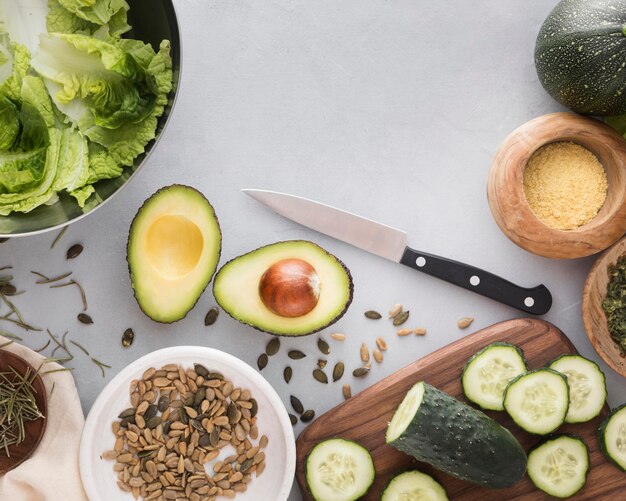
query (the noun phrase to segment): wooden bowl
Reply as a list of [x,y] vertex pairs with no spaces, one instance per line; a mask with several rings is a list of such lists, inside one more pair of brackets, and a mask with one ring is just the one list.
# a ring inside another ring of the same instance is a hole
[[[44,417],[33,421],[26,421],[25,426],[26,438],[21,444],[9,447],[10,457],[7,457],[3,449],[0,452],[0,476],[16,467],[30,457],[36,449],[44,435],[48,418]],[[23,376],[29,367],[34,374],[35,369],[22,358],[6,350],[0,350],[0,372],[8,371],[11,367]],[[35,398],[39,409],[44,416],[47,416],[47,397],[44,384],[40,375],[37,375],[32,384],[35,391]]]
[[[496,222],[509,239],[521,247],[535,254],[552,258],[576,258],[590,255],[606,249],[626,233],[626,141],[613,129],[599,121],[571,113],[555,113],[542,116],[528,122],[517,129],[506,138],[494,158],[488,180],[488,200]],[[559,230],[546,225],[533,213],[526,199],[523,186],[523,172],[528,161],[535,151],[547,144],[562,141],[574,142],[586,148],[595,154],[605,169],[608,183],[607,199],[595,218],[588,223],[576,229],[568,231]]]
[[608,330],[606,317],[601,305],[606,296],[609,279],[608,274],[608,267],[616,262],[622,255],[626,254],[626,236],[617,243],[596,260],[587,277],[583,290],[582,307],[583,319],[587,335],[594,349],[609,366],[626,378],[626,359],[620,356],[620,351],[612,340]]

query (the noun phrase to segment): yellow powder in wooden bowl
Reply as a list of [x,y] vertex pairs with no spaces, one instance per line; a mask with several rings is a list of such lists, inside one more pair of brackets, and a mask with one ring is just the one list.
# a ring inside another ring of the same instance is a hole
[[606,200],[608,183],[603,166],[592,152],[576,143],[568,142],[558,142],[541,147],[530,158],[523,174],[523,185],[526,198],[534,214],[547,225],[560,230],[570,230],[575,229],[589,222],[596,216]]

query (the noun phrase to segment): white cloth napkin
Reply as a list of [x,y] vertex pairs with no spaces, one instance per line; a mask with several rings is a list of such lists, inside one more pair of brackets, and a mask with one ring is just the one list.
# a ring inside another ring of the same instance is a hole
[[[41,442],[31,457],[16,468],[0,477],[0,500],[23,501],[82,501],[87,499],[82,486],[79,469],[79,445],[84,422],[84,416],[73,377],[69,371],[46,374],[42,377],[48,396],[48,420],[46,430]],[[30,349],[16,343],[12,343],[3,349],[13,352],[27,361],[35,368],[39,367],[44,357]],[[47,363],[44,370],[60,369],[62,367],[55,363]],[[0,344],[8,341],[0,335]],[[54,389],[50,397],[53,384]]]

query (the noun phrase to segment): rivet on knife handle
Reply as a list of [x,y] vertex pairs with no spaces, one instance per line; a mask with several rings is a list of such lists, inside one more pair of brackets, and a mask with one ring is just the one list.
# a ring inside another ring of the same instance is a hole
[[422,252],[407,247],[400,261],[401,263],[414,269],[477,293],[525,312],[536,315],[542,315],[548,312],[552,304],[552,297],[550,292],[543,284],[532,288],[524,288],[489,272],[463,263]]

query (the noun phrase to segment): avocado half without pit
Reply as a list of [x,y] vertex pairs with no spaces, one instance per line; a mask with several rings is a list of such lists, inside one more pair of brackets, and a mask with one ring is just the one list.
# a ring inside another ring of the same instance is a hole
[[318,331],[336,322],[347,310],[353,298],[353,282],[349,271],[339,259],[314,243],[308,241],[297,240],[274,243],[260,248],[229,261],[218,271],[213,285],[215,298],[221,307],[234,319],[268,333],[287,336],[302,336]]
[[220,257],[221,247],[221,233],[219,224],[213,208],[206,198],[196,189],[182,185],[173,185],[161,189],[144,202],[132,222],[128,238],[127,257],[134,294],[143,312],[155,321],[169,323],[182,319],[194,306],[214,275]]

